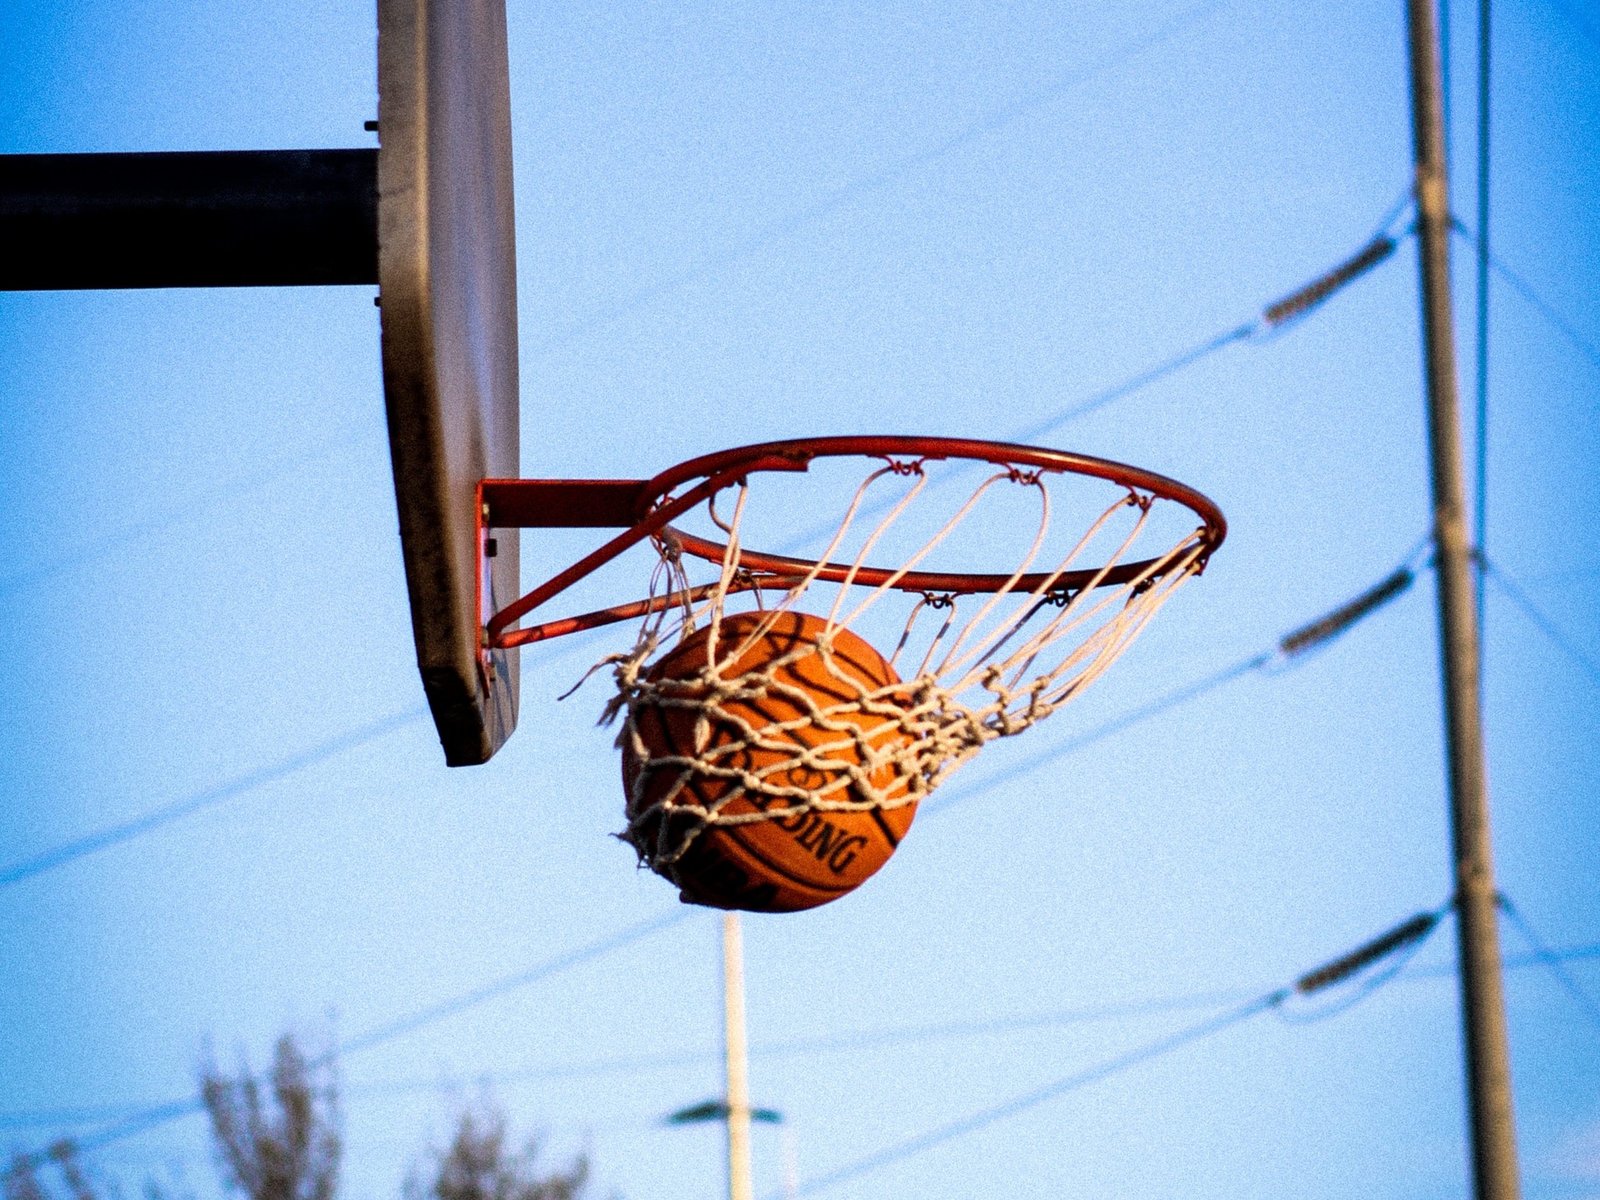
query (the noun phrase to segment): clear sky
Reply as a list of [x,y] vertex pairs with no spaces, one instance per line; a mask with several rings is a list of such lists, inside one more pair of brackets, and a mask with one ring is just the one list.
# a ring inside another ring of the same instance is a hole
[[[521,730],[489,766],[449,771],[420,707],[387,461],[373,289],[0,295],[0,870],[117,823],[223,789],[187,818],[0,889],[0,1145],[22,1148],[191,1091],[204,1046],[262,1061],[285,1026],[352,1040],[679,911],[672,892],[614,839],[623,803],[599,686],[555,699],[626,635],[595,635],[525,656]],[[1408,184],[1410,137],[1400,2],[977,5],[513,4],[510,23],[526,475],[641,476],[721,446],[808,433],[1015,434],[1246,320],[1364,244]],[[746,920],[753,1099],[786,1114],[807,1181],[1097,1065],[1293,978],[1449,895],[1432,577],[1294,670],[1257,671],[1120,733],[1041,760],[1104,722],[1251,656],[1390,573],[1429,522],[1413,242],[1394,257],[1284,335],[1234,345],[1043,439],[1168,472],[1215,497],[1233,524],[1226,548],[1084,701],[969,765],[869,886],[823,910]],[[1492,281],[1487,553],[1567,645],[1564,650],[1497,586],[1486,595],[1486,707],[1500,884],[1551,946],[1600,943],[1600,487],[1600,209],[1600,15],[1588,0],[1505,0],[1494,13],[1493,249],[1543,304]],[[1309,1024],[1267,1015],[825,1189],[825,1196],[1455,1197],[1467,1180],[1459,1028],[1447,924],[1399,978],[1350,1009]],[[346,1057],[349,1197],[394,1197],[407,1163],[481,1080],[559,1155],[590,1148],[601,1184],[636,1200],[702,1197],[723,1188],[718,1131],[663,1129],[662,1114],[719,1093],[718,920],[694,911],[676,923]],[[368,2],[20,3],[0,8],[0,152],[362,146],[375,108],[375,18]],[[1600,1197],[1600,1025],[1543,969],[1515,968],[1506,982],[1527,1196]],[[93,1161],[126,1184],[169,1170],[213,1196],[203,1123],[191,1117],[106,1148]],[[1455,210],[1472,225],[1474,5],[1453,5]],[[1456,242],[1458,320],[1470,412],[1472,261]],[[758,1192],[781,1183],[777,1137],[757,1130]],[[569,547],[525,537],[525,578]],[[1595,957],[1567,969],[1600,997]]]

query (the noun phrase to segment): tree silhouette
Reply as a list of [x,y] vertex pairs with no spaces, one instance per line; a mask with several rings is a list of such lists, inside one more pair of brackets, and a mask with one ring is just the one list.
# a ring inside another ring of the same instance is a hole
[[343,1147],[337,1081],[330,1054],[311,1060],[293,1036],[285,1033],[276,1044],[271,1072],[262,1081],[243,1062],[236,1078],[226,1077],[209,1059],[202,1069],[201,1096],[210,1120],[219,1173],[226,1189],[252,1200],[333,1200],[337,1192],[340,1162]]
[[[343,1143],[338,1081],[332,1053],[311,1056],[291,1033],[277,1041],[270,1071],[258,1077],[242,1059],[236,1076],[223,1073],[208,1054],[201,1068],[201,1099],[210,1120],[214,1157],[224,1190],[245,1200],[337,1200]],[[509,1144],[505,1111],[486,1097],[460,1111],[450,1145],[429,1155],[425,1168],[413,1168],[403,1186],[403,1200],[585,1200],[591,1165],[582,1154],[566,1167],[545,1173],[538,1167],[538,1142],[531,1138],[518,1150]],[[122,1200],[115,1183],[90,1177],[70,1139],[52,1144],[46,1155],[16,1154],[0,1179],[0,1200]],[[154,1182],[145,1183],[145,1200],[173,1200],[169,1192]],[[53,1164],[60,1181],[53,1185],[40,1173],[44,1160]]]
[[484,1099],[475,1106],[466,1106],[459,1115],[451,1142],[446,1150],[434,1152],[425,1183],[415,1168],[404,1185],[405,1200],[581,1200],[586,1195],[590,1166],[586,1155],[581,1155],[567,1168],[544,1175],[538,1165],[539,1148],[536,1139],[529,1139],[519,1151],[508,1146],[506,1117],[500,1106]]

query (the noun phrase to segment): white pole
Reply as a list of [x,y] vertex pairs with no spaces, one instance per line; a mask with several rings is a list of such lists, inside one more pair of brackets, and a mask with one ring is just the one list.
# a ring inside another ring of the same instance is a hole
[[754,1200],[750,1145],[751,1117],[748,1086],[748,1069],[743,978],[741,925],[736,912],[725,912],[723,920],[724,999],[729,1200]]
[[784,1195],[787,1200],[795,1200],[799,1192],[799,1173],[797,1139],[793,1126],[786,1123],[781,1128],[781,1137],[783,1154],[784,1184]]

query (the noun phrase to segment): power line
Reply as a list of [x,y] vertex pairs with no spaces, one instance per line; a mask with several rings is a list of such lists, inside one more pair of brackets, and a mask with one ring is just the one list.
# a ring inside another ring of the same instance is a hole
[[664,916],[631,926],[620,932],[459,996],[428,1007],[344,1043],[329,1055],[327,1060],[371,1049],[533,983],[542,981],[571,968],[587,963],[678,924],[696,915],[693,909],[683,907],[671,911]]
[[707,259],[591,312],[535,348],[535,354],[549,354],[617,321],[682,288],[738,263],[774,242],[842,208],[861,197],[887,188],[918,170],[1049,105],[1068,92],[1123,63],[1162,45],[1223,6],[1228,0],[1207,0],[1183,11],[1166,24],[1115,49],[1094,65],[1069,73],[1039,91],[1001,107],[930,146],[899,158],[877,171],[845,183],[811,205],[791,215],[763,226],[743,241],[714,258]]
[[[1321,275],[1265,307],[1257,318],[1231,329],[1012,435],[1014,440],[1029,441],[1090,412],[1124,398],[1236,342],[1273,334],[1299,322],[1340,290],[1391,257],[1397,245],[1393,230],[1410,205],[1410,191],[1402,194],[1382,218],[1374,235],[1353,255]],[[425,715],[426,709],[417,707],[331,739],[295,756],[180,800],[134,820],[83,836],[0,870],[0,887],[19,882],[164,826],[200,810],[355,747]],[[1164,706],[1148,712],[1140,710],[1092,736],[1096,740],[1192,698],[1250,670],[1267,664],[1267,658],[1245,662],[1158,704]],[[931,805],[926,811],[935,812],[942,805]]]
[[[136,818],[86,834],[0,869],[0,888],[40,875],[92,854],[158,830],[202,810],[238,796],[367,743],[429,715],[426,706],[418,706],[333,737],[279,761],[182,798]],[[594,631],[583,631],[574,635],[567,650],[545,650],[535,661],[540,665],[550,665],[580,647],[585,635]],[[524,660],[525,670],[534,664]]]
[[1256,317],[1217,334],[1083,400],[1011,435],[1012,440],[1028,442],[1072,421],[1136,393],[1236,343],[1273,336],[1298,323],[1338,292],[1388,259],[1399,246],[1394,228],[1411,203],[1408,190],[1385,214],[1373,236],[1349,258],[1290,293],[1264,306]]
[[1067,1093],[1089,1085],[1237,1025],[1284,1002],[1290,992],[1278,988],[1218,1017],[1211,1018],[1013,1099],[945,1125],[802,1183],[795,1195],[806,1195],[824,1191],[988,1126]]
[[1564,653],[1596,682],[1600,684],[1600,666],[1561,631],[1559,627],[1537,607],[1524,590],[1491,560],[1484,558],[1481,565],[1482,571],[1529,621],[1545,635],[1550,642]]
[[[1164,697],[1032,759],[941,806],[994,787],[1049,760],[1163,712],[1276,660],[1286,661],[1336,637],[1405,590],[1411,580],[1409,563],[1335,611],[1282,637],[1277,647]],[[544,963],[421,1010],[340,1045],[332,1055],[354,1053],[375,1047],[499,996],[601,956],[692,916],[691,910],[681,910],[621,932]],[[348,747],[358,735],[375,736],[376,725],[330,742],[234,782],[187,799],[141,819],[77,842],[13,868],[12,874],[26,868],[36,873],[118,841],[125,840],[264,781],[293,771],[316,755],[325,757]],[[85,1138],[78,1147],[86,1153],[200,1110],[198,1098],[161,1105],[135,1114]],[[388,727],[420,717],[422,709],[380,721]]]
[[1502,892],[1498,896],[1499,905],[1503,913],[1518,930],[1540,964],[1545,967],[1596,1027],[1600,1030],[1600,1006],[1581,986],[1566,967],[1560,956],[1549,949],[1509,897]]
[[[1144,37],[1133,39],[1097,63],[1065,76],[1041,91],[1004,106],[929,147],[906,156],[873,173],[844,184],[810,207],[767,225],[722,255],[648,286],[581,319],[536,349],[535,353],[549,353],[566,346],[679,289],[745,259],[771,243],[843,207],[859,197],[886,188],[923,167],[1026,116],[1124,62],[1158,47],[1224,6],[1229,0],[1205,0]],[[126,543],[193,516],[197,505],[209,506],[255,488],[311,464],[351,441],[362,430],[354,430],[339,440],[302,455],[284,459],[217,492],[106,533],[64,557],[0,578],[0,597],[97,558]]]
[[1314,649],[1327,645],[1358,623],[1408,590],[1414,579],[1413,565],[1428,542],[1420,541],[1400,567],[1356,597],[1323,616],[1283,635],[1271,649],[1265,650],[1176,689],[1070,739],[1025,757],[1006,769],[969,788],[940,792],[920,806],[923,813],[931,817],[962,801],[1030,774],[1051,762],[1184,705],[1250,673],[1272,667],[1286,667]]
[[[693,909],[682,908],[641,923],[445,1001],[437,1003],[344,1042],[309,1065],[316,1067],[327,1065],[339,1057],[372,1049],[516,990],[594,960],[696,916]],[[153,1105],[73,1142],[75,1150],[89,1153],[204,1110],[203,1100],[197,1096]],[[34,1169],[48,1161],[49,1149],[19,1156],[14,1160]]]
[[[1234,987],[1151,998],[1079,1006],[977,1020],[963,1020],[845,1031],[836,1034],[752,1044],[751,1055],[759,1058],[798,1057],[1112,1021],[1237,1004],[1256,994],[1254,989]],[[460,1080],[498,1085],[628,1074],[721,1061],[722,1049],[709,1047],[490,1071],[456,1072],[449,1078],[380,1079],[344,1086],[342,1096],[392,1096],[433,1093],[458,1086]],[[0,1129],[101,1124],[159,1107],[148,1104],[104,1104],[0,1112]],[[1562,964],[1600,960],[1600,941],[1504,957],[1505,971],[1548,968],[1550,960]],[[1417,967],[1406,961],[1392,979],[1397,984],[1414,984],[1455,976],[1458,966],[1452,961]],[[1323,1011],[1304,1019],[1322,1019]]]
[[248,493],[327,458],[349,446],[369,431],[366,425],[344,431],[343,435],[301,454],[283,457],[264,465],[260,470],[244,474],[217,490],[200,494],[131,522],[105,531],[85,541],[62,556],[0,577],[0,597],[25,589],[73,568],[98,559],[122,546],[186,520],[192,520],[204,509]]
[[803,1183],[795,1194],[806,1195],[824,1191],[983,1128],[1064,1095],[1214,1035],[1268,1011],[1278,1010],[1297,994],[1309,994],[1342,980],[1351,960],[1361,959],[1360,970],[1403,948],[1417,944],[1436,927],[1439,911],[1419,916],[1320,969],[1301,975],[1293,984],[1271,989],[1220,1015],[1211,1017],[1073,1074],[850,1163]]
[[351,731],[345,732],[266,766],[179,799],[133,819],[96,831],[28,857],[0,870],[0,887],[10,886],[155,831],[236,796],[281,779],[300,770],[380,738],[425,716],[428,709],[420,706],[384,717]]
[[[1372,237],[1350,257],[1292,292],[1263,307],[1258,316],[1212,336],[1036,422],[1012,431],[1002,440],[1030,443],[1077,419],[1133,395],[1239,342],[1268,340],[1293,327],[1340,290],[1391,257],[1398,245],[1394,229],[1411,205],[1411,193],[1407,189],[1386,212]],[[836,529],[836,522],[820,523],[792,537],[779,548],[787,554],[803,550]],[[884,513],[896,503],[891,496],[863,506],[860,517]],[[963,463],[937,476],[934,487],[974,470],[974,463]]]
[[[946,803],[992,788],[1047,761],[1163,712],[1276,660],[1288,661],[1342,634],[1359,621],[1406,590],[1412,575],[1408,563],[1354,599],[1315,621],[1282,637],[1274,650],[1260,654],[1177,691],[1030,760]],[[334,1053],[350,1054],[377,1046],[506,993],[593,959],[692,916],[684,909],[634,927],[550,961],[411,1014],[341,1045]],[[34,860],[34,873],[133,836],[273,777],[290,772],[314,755],[326,756],[348,747],[355,735],[345,736],[219,789],[213,789],[114,830],[82,840]],[[199,1100],[187,1100],[140,1112],[85,1139],[79,1148],[88,1152],[198,1110]],[[391,724],[422,715],[417,711],[384,720]]]

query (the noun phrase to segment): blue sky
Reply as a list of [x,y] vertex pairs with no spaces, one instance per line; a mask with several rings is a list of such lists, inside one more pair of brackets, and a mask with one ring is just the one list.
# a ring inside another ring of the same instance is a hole
[[[271,776],[129,842],[0,888],[0,1138],[15,1147],[94,1127],[43,1118],[86,1107],[127,1110],[189,1094],[204,1045],[262,1060],[286,1025],[351,1039],[679,911],[618,841],[622,793],[598,687],[555,701],[614,641],[598,634],[525,656],[522,728],[489,766],[447,771],[420,707],[388,472],[373,289],[0,295],[0,868],[235,781]],[[525,475],[632,476],[726,445],[811,433],[904,432],[1005,437],[1257,314],[1360,247],[1408,184],[1410,150],[1401,4],[1301,6],[1222,0],[1194,5],[510,7]],[[788,1115],[806,1181],[1107,1060],[1298,975],[1449,894],[1432,578],[1293,670],[1254,672],[1170,712],[1025,771],[1038,754],[1259,651],[1392,571],[1429,521],[1413,243],[1389,261],[1280,338],[1241,343],[1050,434],[1048,444],[1135,462],[1190,482],[1219,501],[1233,529],[1217,559],[1083,702],[967,767],[883,872],[857,894],[814,913],[746,921],[753,1095]],[[1499,882],[1551,946],[1600,942],[1599,495],[1600,269],[1600,17],[1577,0],[1521,0],[1496,6],[1492,246],[1548,311],[1497,279],[1491,290],[1488,552],[1585,664],[1494,587],[1487,596],[1485,690]],[[1327,1021],[1297,1025],[1270,1014],[817,1194],[1015,1196],[1460,1196],[1467,1172],[1450,927],[1393,983]],[[387,1197],[457,1098],[489,1079],[521,1128],[546,1131],[555,1154],[590,1148],[602,1183],[632,1197],[696,1197],[723,1186],[717,1131],[662,1129],[660,1115],[718,1092],[718,921],[692,912],[680,922],[346,1058],[349,1197]],[[374,17],[367,3],[22,4],[0,12],[0,152],[361,146],[375,107]],[[1506,982],[1527,1196],[1600,1197],[1600,1029],[1546,972],[1518,968]],[[95,1164],[128,1183],[171,1170],[213,1195],[202,1124],[191,1118],[104,1149]],[[1472,12],[1453,6],[1455,210],[1473,222]],[[1456,243],[1463,381],[1471,380],[1470,256]],[[780,1183],[777,1139],[757,1133],[758,1191]],[[1192,1007],[1070,1019],[1085,1010],[1199,996]],[[525,577],[573,547],[524,537]],[[294,770],[269,770],[337,739],[358,743]],[[1592,957],[1568,965],[1593,997],[1600,982]]]

